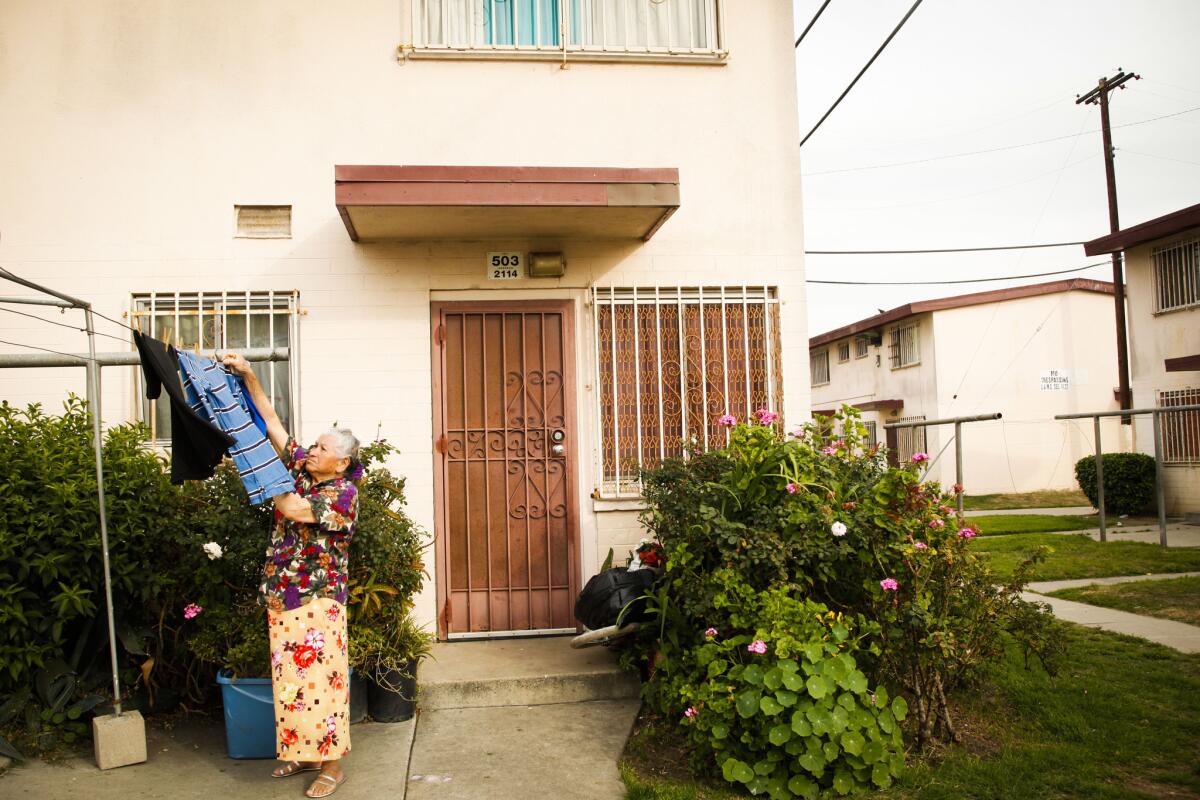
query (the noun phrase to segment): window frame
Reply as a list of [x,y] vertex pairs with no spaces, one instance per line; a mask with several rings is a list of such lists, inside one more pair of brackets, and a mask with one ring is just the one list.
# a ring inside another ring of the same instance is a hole
[[[831,381],[830,349],[826,347],[820,350],[810,353],[810,383],[812,387],[828,385]],[[816,366],[822,359],[824,363],[824,381],[818,381]]]
[[[889,363],[892,370],[901,369],[919,365],[921,361],[920,346],[920,319],[908,322],[899,323],[888,329],[889,341]],[[904,361],[904,332],[910,330],[912,331],[911,361]]]
[[[849,362],[851,357],[850,340],[849,339],[838,342],[838,363],[845,363]],[[843,357],[843,351],[845,354]]]
[[[1150,253],[1153,302],[1153,312],[1156,316],[1200,307],[1200,235],[1192,235],[1167,244],[1154,247]],[[1185,293],[1184,301],[1173,305],[1163,306],[1164,295]],[[1179,274],[1173,277],[1168,285],[1164,285],[1164,272],[1171,269],[1178,270]],[[1173,263],[1165,264],[1167,258],[1173,258]]]
[[725,0],[706,0],[706,21],[714,39],[713,46],[708,48],[656,47],[631,47],[624,45],[593,45],[571,44],[563,33],[570,22],[570,15],[564,11],[571,0],[557,0],[560,31],[558,44],[494,44],[432,42],[423,33],[425,0],[403,0],[409,11],[401,15],[408,20],[410,44],[399,47],[399,59],[484,60],[521,60],[638,63],[724,65],[729,57],[724,33]]
[[[275,317],[283,314],[288,320],[287,343],[288,359],[279,362],[287,365],[286,379],[288,386],[287,415],[292,434],[300,440],[299,319],[301,315],[298,290],[166,291],[135,292],[130,295],[129,316],[132,326],[164,341],[210,354],[215,350],[226,350],[229,337],[228,317],[232,316],[246,318],[247,342],[250,337],[250,318],[255,312],[268,318],[268,337],[274,341]],[[146,399],[141,370],[136,370],[134,383],[136,418],[147,425],[151,436],[147,441],[157,447],[169,448],[171,438],[158,436],[156,402],[167,402],[165,397],[155,400]],[[201,341],[181,344],[177,339],[181,318],[195,317]],[[221,326],[221,342],[217,342],[204,329],[206,317],[226,319],[226,323]],[[276,401],[277,372],[272,368],[264,387],[272,401]],[[156,329],[156,319],[163,316],[173,317],[172,326],[163,332]],[[225,308],[215,309],[204,306],[209,302],[221,304]],[[146,319],[151,320],[148,328],[139,322]],[[246,314],[246,306],[250,306],[250,314]]]
[[[1160,421],[1162,441],[1163,467],[1179,466],[1194,467],[1200,464],[1200,411],[1162,413]],[[1194,387],[1160,390],[1156,392],[1159,407],[1168,408],[1173,405],[1185,405],[1200,404],[1200,388]]]
[[[594,497],[600,499],[628,499],[641,497],[640,469],[669,457],[688,457],[695,445],[705,450],[728,443],[727,431],[717,423],[717,416],[727,413],[744,422],[759,407],[781,413],[783,400],[781,303],[776,286],[735,286],[647,287],[593,287],[591,293],[595,400]],[[725,360],[725,353],[737,357],[735,361]],[[649,306],[655,309],[653,316],[644,312]],[[717,339],[722,349],[714,354]]]
[[[910,426],[910,427],[894,429],[896,434],[896,442],[895,455],[898,463],[908,463],[913,455],[918,452],[928,452],[928,441],[927,432],[929,426]],[[926,421],[926,415],[912,415],[898,418],[890,422],[896,423]]]
[[856,360],[859,359],[869,357],[870,342],[865,336],[857,336],[855,339],[855,349],[854,356]]

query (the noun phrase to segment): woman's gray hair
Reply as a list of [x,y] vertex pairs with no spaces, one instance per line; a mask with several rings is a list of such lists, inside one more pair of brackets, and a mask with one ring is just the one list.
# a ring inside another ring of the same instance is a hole
[[335,427],[328,430],[323,435],[329,437],[333,440],[334,449],[344,457],[354,460],[358,458],[360,442],[349,428],[339,428]]

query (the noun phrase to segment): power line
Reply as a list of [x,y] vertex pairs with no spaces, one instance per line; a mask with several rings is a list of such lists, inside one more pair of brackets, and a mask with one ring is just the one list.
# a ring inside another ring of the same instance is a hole
[[798,47],[809,31],[819,18],[825,9],[832,0],[825,0],[822,4],[803,31],[796,40],[794,45],[794,49]]
[[806,283],[828,285],[944,285],[978,283],[1013,280],[1019,279],[1052,276],[1080,272],[1098,266],[1105,266],[1109,262],[1098,262],[1081,267],[1064,270],[1020,275],[1013,275],[983,278],[934,281],[846,281],[806,279]]
[[1072,242],[1016,245],[1008,246],[993,246],[965,248],[922,249],[900,250],[805,250],[805,254],[814,255],[884,255],[907,254],[926,254],[1016,250],[1079,246],[1086,243],[1081,241]]
[[[803,173],[802,177],[806,177],[907,166],[937,161],[1012,150],[1075,138],[1081,134],[1077,133],[1006,146],[905,161],[819,171],[807,173]],[[1123,124],[1110,126],[1114,129],[1136,126],[1200,111],[1199,106],[1174,113]],[[1100,132],[1100,128],[1083,132],[1088,133]]]
[[850,83],[833,104],[800,142],[801,148],[832,113],[879,56],[923,1],[924,0],[916,0],[912,6],[869,60]]
[[[43,318],[39,316],[18,310],[6,308],[0,308],[0,311],[16,314],[50,324],[80,332],[86,332],[86,328]],[[96,331],[96,335],[103,336],[128,344],[127,340],[120,337]]]
[[4,340],[0,340],[0,344],[37,350],[45,352],[77,359],[84,361],[95,360],[88,357],[75,354],[66,353],[38,346]]

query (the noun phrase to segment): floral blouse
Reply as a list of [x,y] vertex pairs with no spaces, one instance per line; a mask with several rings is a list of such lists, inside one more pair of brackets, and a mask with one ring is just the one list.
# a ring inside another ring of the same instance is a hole
[[264,567],[264,581],[260,587],[260,602],[275,611],[295,609],[319,597],[329,597],[344,605],[348,598],[348,552],[351,539],[355,531],[358,505],[357,489],[350,481],[340,477],[317,483],[304,468],[306,451],[289,437],[283,460],[295,481],[295,492],[311,504],[316,523],[301,523],[288,520],[276,509],[274,513],[274,525]]

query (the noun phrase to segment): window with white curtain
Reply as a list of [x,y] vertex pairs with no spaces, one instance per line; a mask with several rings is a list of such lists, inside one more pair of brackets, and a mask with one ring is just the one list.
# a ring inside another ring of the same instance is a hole
[[915,365],[920,363],[919,337],[919,321],[908,322],[890,329],[889,356],[892,369]]
[[829,349],[826,349],[818,352],[811,353],[810,358],[810,372],[811,384],[815,386],[830,383]]
[[719,49],[717,32],[718,0],[413,0],[415,42],[418,48],[435,48],[483,50],[540,50],[625,53],[714,53]]

